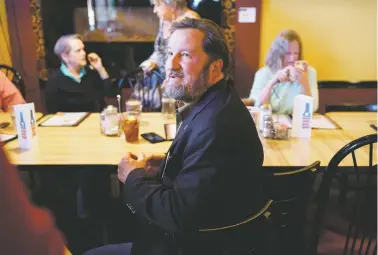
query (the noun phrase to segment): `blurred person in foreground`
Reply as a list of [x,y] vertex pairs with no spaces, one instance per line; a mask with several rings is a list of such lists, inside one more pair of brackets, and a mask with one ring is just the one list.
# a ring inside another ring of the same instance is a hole
[[[303,60],[303,50],[301,38],[298,33],[292,30],[284,30],[277,35],[270,48],[265,61],[265,66],[258,70],[255,75],[251,91],[248,99],[243,99],[243,102],[248,105],[260,106],[267,103],[271,105],[273,111],[286,114],[292,114],[295,96],[302,94],[313,97],[314,101],[313,111],[318,110],[318,88],[316,70],[310,66],[305,61],[297,62]],[[298,66],[296,63],[300,63]]]
[[[111,245],[89,251],[85,255],[114,254],[130,254],[137,255],[194,254],[198,255],[227,254],[248,254],[259,241],[262,229],[247,229],[235,227],[232,233],[219,231],[200,232],[201,229],[212,229],[228,226],[242,222],[259,211],[263,204],[261,189],[261,169],[263,161],[263,149],[251,116],[233,87],[227,81],[229,62],[229,53],[222,29],[210,20],[186,18],[173,24],[167,50],[165,91],[167,96],[180,101],[184,104],[178,111],[180,123],[177,135],[157,171],[153,171],[149,159],[142,155],[138,157],[129,153],[124,156],[118,166],[118,178],[123,184],[123,200],[140,221],[136,237],[132,244]],[[248,194],[248,201],[241,199]]]
[[116,85],[112,84],[108,74],[102,63],[101,58],[95,53],[89,53],[87,57],[81,35],[75,34],[73,35],[65,35],[59,38],[55,44],[54,51],[62,62],[60,68],[48,80],[46,94],[46,105],[48,113],[63,112],[100,112],[105,106],[105,96],[115,96],[119,91]]
[[4,73],[0,71],[0,112],[6,112],[10,111],[13,105],[22,104],[26,103],[25,100],[15,85],[8,79]]
[[20,179],[17,169],[9,163],[2,148],[3,144],[0,144],[0,192],[1,196],[0,203],[0,224],[1,228],[0,235],[0,248],[1,254],[24,255],[57,255],[70,254],[64,245],[62,237],[60,233],[56,228],[54,222],[53,217],[45,210],[38,208],[29,202],[24,186]]

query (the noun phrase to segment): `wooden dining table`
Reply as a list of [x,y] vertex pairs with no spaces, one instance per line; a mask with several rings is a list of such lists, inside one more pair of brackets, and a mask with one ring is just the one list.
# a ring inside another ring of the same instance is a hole
[[364,133],[372,133],[377,132],[370,125],[377,125],[377,112],[330,112],[325,115],[334,121],[338,125],[343,128],[343,130],[350,132],[354,132],[363,134]]
[[[312,129],[312,133],[311,138],[291,138],[288,140],[281,140],[261,139],[264,147],[264,156],[265,154],[264,166],[284,167],[291,166],[307,166],[317,160],[321,160],[321,166],[326,167],[334,155],[334,154],[344,146],[354,140],[363,136],[376,133],[376,131],[369,125],[377,123],[377,113],[373,112],[331,112],[324,115],[339,126],[339,129]],[[369,158],[369,147],[363,147],[355,152],[359,166],[368,166]],[[353,161],[351,157],[347,157],[341,162],[340,166],[353,166]],[[377,146],[374,144],[373,163],[376,164],[377,160]]]
[[[160,153],[165,153],[169,148],[171,141],[152,144],[141,137],[134,143],[127,143],[124,137],[109,137],[100,133],[100,118],[98,113],[92,113],[77,127],[38,127],[38,139],[35,145],[29,150],[20,149],[17,140],[12,141],[3,146],[11,162],[16,165],[25,166],[60,165],[117,165],[123,155],[127,152],[131,152],[137,155],[140,151],[147,154]],[[373,115],[362,113],[356,113],[352,115],[348,113],[326,114],[342,128],[333,130],[321,129],[313,129],[311,138],[291,138],[287,140],[277,140],[260,138],[264,148],[264,167],[299,167],[309,165],[315,161],[320,160],[323,167],[327,165],[335,153],[345,145],[357,138],[375,132],[367,125],[375,119]],[[165,138],[164,126],[166,122],[161,113],[142,113],[139,133],[154,132]],[[364,148],[356,153],[361,165],[368,165],[368,149]],[[352,166],[352,158],[348,158],[340,165],[345,166]],[[45,120],[50,116],[44,116],[38,123]],[[354,122],[358,122],[362,126],[357,128]],[[376,163],[376,153],[374,153],[374,160]],[[168,120],[168,122],[175,122],[175,120]],[[348,121],[348,115],[352,118]]]
[[[138,141],[134,143],[128,143],[123,135],[119,137],[104,136],[100,131],[100,117],[98,113],[92,113],[83,121],[78,126],[72,127],[46,127],[38,126],[37,130],[38,138],[31,150],[24,150],[19,148],[17,139],[8,143],[4,147],[9,158],[12,163],[18,165],[117,165],[123,154],[129,152],[135,153],[144,152],[148,154],[157,153],[161,153],[167,151],[170,145],[170,141],[154,144],[152,144],[140,137]],[[143,113],[141,118],[139,134],[150,132],[154,132],[165,138],[164,125],[165,121],[160,113]],[[46,116],[37,122],[39,123],[44,121],[51,116]]]

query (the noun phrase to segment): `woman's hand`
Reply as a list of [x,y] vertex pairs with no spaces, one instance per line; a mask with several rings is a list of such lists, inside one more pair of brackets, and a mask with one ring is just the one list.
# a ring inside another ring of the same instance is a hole
[[288,66],[282,69],[277,71],[275,75],[275,79],[276,83],[292,81],[292,80],[295,76],[295,68],[292,66]]
[[303,86],[303,85],[307,85],[309,83],[308,80],[308,75],[307,71],[304,70],[300,68],[296,68],[296,77],[297,82]]
[[100,57],[95,53],[89,53],[88,56],[88,61],[91,66],[98,72],[102,79],[106,79],[110,77],[109,76],[107,72],[102,63],[102,61]]
[[150,64],[146,66],[143,66],[142,68],[145,74],[151,73],[152,71],[158,67],[156,63],[152,62],[150,62]]

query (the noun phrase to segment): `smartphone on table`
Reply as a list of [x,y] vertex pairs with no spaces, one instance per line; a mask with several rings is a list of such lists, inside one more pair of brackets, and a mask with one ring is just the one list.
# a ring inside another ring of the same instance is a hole
[[143,138],[151,143],[157,143],[166,141],[166,139],[165,139],[159,135],[153,132],[151,132],[142,134],[141,135]]
[[144,138],[144,139],[152,143],[157,143],[167,141],[173,141],[175,137],[176,133],[176,123],[166,123],[165,125],[164,123],[165,137],[167,138],[164,138],[157,134],[153,132],[145,133],[140,135]]

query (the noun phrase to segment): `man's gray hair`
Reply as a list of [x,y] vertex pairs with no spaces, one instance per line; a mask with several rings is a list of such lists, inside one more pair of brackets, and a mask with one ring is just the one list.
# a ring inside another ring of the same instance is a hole
[[169,7],[180,9],[180,10],[186,8],[188,4],[187,1],[188,0],[150,0],[150,2],[152,5],[156,3],[159,4],[162,2],[168,6]]
[[77,34],[71,34],[69,35],[65,35],[60,37],[57,41],[54,47],[54,52],[61,60],[61,55],[64,53],[69,53],[71,49],[70,43],[68,43],[72,40],[77,39],[83,41],[83,37],[81,35]]

